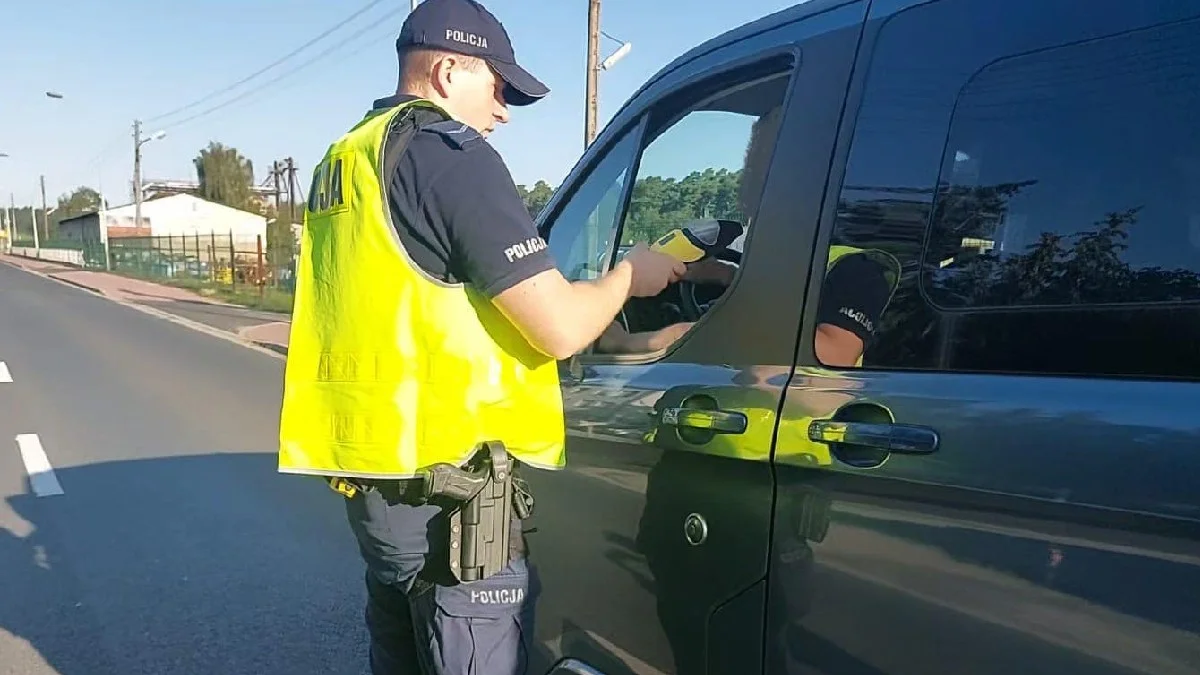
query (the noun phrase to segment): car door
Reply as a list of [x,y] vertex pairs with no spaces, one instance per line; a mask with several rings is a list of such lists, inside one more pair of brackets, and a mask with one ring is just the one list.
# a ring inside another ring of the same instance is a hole
[[[614,353],[600,344],[562,366],[568,440],[566,469],[527,474],[537,501],[528,539],[540,584],[535,636],[537,652],[532,671],[626,673],[761,673],[765,590],[774,483],[768,456],[784,380],[748,382],[756,368],[790,372],[805,278],[779,246],[788,242],[789,214],[770,210],[774,193],[806,190],[814,195],[812,219],[824,187],[825,169],[789,173],[787,185],[767,178],[780,121],[789,125],[790,150],[828,161],[865,5],[858,2],[814,20],[784,22],[776,29],[729,43],[672,69],[645,88],[613,122],[545,209],[541,227],[559,267],[571,280],[594,278],[611,266],[613,257],[637,241],[649,242],[693,220],[728,219],[745,225],[740,266],[730,288],[705,297],[708,310],[681,339],[651,350]],[[654,299],[631,299],[621,318],[630,332],[645,332],[690,319],[676,287]]]
[[[874,3],[859,55],[813,263],[796,369],[787,387],[775,449],[779,486],[773,542],[768,627],[768,672],[909,675],[937,673],[1179,674],[1200,672],[1200,422],[1195,412],[1200,397],[1200,135],[1195,118],[1200,66],[1200,4],[1167,1],[944,0]],[[822,284],[833,246],[881,250],[900,262],[899,284],[869,338],[861,368],[833,368],[816,358],[818,316],[829,316]]]

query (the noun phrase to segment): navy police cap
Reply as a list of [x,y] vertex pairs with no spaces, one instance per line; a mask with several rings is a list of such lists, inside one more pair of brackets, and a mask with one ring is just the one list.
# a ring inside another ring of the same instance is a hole
[[549,93],[549,88],[517,64],[510,39],[499,20],[480,4],[472,0],[423,0],[410,14],[404,23],[396,43],[398,51],[408,47],[428,47],[477,57],[485,60],[506,83],[503,95],[508,105],[523,106],[534,103]]

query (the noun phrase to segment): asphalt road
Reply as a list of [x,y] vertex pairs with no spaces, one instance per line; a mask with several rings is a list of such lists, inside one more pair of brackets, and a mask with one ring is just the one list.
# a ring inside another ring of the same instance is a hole
[[[336,495],[316,480],[281,476],[274,469],[282,361],[0,263],[0,415],[0,671],[1,675],[180,673],[364,673],[366,632],[361,626],[361,569]],[[54,472],[29,479],[40,460],[38,447]]]

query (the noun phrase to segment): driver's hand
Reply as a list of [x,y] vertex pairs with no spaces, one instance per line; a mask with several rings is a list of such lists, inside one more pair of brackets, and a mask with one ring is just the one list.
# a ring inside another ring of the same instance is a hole
[[736,270],[735,266],[724,262],[714,257],[708,257],[694,263],[689,264],[682,279],[693,283],[712,284],[727,286],[731,285]]

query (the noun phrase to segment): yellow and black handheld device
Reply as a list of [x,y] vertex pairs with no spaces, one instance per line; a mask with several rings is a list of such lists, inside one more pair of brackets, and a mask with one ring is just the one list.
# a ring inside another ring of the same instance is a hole
[[649,248],[671,256],[685,263],[694,263],[713,255],[727,247],[743,233],[743,226],[736,221],[719,219],[704,219],[692,221],[668,232],[653,243]]

